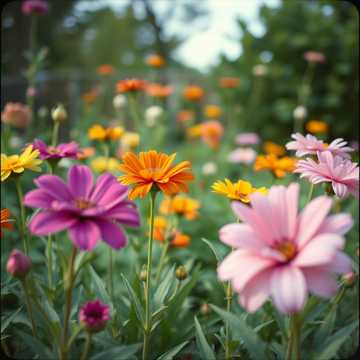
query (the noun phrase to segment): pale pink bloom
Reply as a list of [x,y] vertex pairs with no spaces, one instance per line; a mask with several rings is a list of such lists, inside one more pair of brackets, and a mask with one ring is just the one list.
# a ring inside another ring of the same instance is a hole
[[329,151],[334,155],[338,155],[345,158],[350,158],[348,152],[352,152],[353,150],[351,147],[347,146],[347,142],[340,138],[333,140],[329,145],[318,139],[315,136],[308,134],[305,136],[299,133],[295,133],[290,136],[296,141],[291,141],[286,144],[286,150],[296,150],[296,156],[301,157],[305,155],[314,154],[318,152]]
[[1,121],[5,123],[13,126],[19,128],[24,128],[30,124],[32,118],[31,109],[27,105],[20,103],[14,103],[10,102],[6,103],[5,107],[1,115]]
[[289,314],[296,313],[304,307],[309,292],[322,297],[329,298],[337,292],[337,283],[333,274],[351,272],[351,259],[342,251],[345,241],[343,236],[352,226],[353,221],[350,215],[344,213],[327,216],[332,206],[332,199],[326,195],[314,199],[298,215],[299,191],[299,185],[293,182],[289,187],[279,186],[273,186],[267,195],[256,192],[250,195],[251,207],[236,201],[232,203],[233,210],[243,223],[228,224],[221,228],[219,234],[221,241],[235,249],[224,260],[218,268],[218,278],[223,281],[231,281],[234,291],[239,293],[240,304],[250,312],[256,311],[270,297],[281,312]]
[[231,152],[228,156],[228,161],[232,162],[233,163],[238,163],[249,164],[253,163],[257,155],[256,151],[255,151],[251,148],[238,148]]
[[235,139],[236,144],[241,145],[255,145],[259,143],[260,141],[260,140],[259,136],[255,133],[240,133],[242,134],[238,134]]
[[314,159],[309,158],[297,162],[294,172],[299,173],[301,178],[308,178],[311,183],[316,184],[324,182],[330,182],[335,194],[340,198],[346,197],[350,193],[359,199],[359,171],[358,164],[339,156],[335,156],[329,151],[317,152],[318,159],[318,163],[313,160]]
[[324,63],[326,60],[325,56],[323,53],[314,51],[308,51],[304,53],[304,59],[309,62],[318,63]]

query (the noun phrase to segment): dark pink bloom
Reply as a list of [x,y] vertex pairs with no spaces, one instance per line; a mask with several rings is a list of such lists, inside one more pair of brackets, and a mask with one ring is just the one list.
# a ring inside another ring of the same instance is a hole
[[341,198],[345,197],[350,193],[359,199],[359,171],[358,164],[350,161],[339,156],[335,156],[329,151],[321,152],[317,153],[319,163],[310,158],[298,161],[294,172],[299,173],[301,178],[308,178],[311,183],[316,184],[324,182],[330,182],[335,194]]
[[49,146],[39,139],[35,139],[33,143],[33,148],[40,151],[40,159],[44,160],[49,159],[73,158],[77,158],[77,156],[79,149],[79,145],[75,142],[64,143],[57,146]]
[[314,51],[308,51],[304,53],[304,59],[309,62],[318,63],[324,63],[326,60],[325,56],[323,53]]
[[113,175],[106,173],[99,177],[94,185],[92,172],[86,165],[73,165],[68,172],[67,184],[60,177],[53,175],[44,175],[34,180],[39,189],[28,192],[24,198],[24,204],[29,207],[38,208],[43,210],[34,216],[28,226],[32,234],[42,236],[68,229],[70,239],[80,250],[92,250],[95,246],[97,241],[101,239],[114,249],[123,248],[127,243],[127,238],[120,224],[134,227],[138,227],[140,222],[138,213],[133,202],[127,199],[128,187],[119,183]]
[[234,249],[223,261],[218,268],[218,277],[223,281],[231,281],[234,291],[238,293],[241,305],[251,312],[256,311],[270,296],[273,300],[275,305],[281,312],[290,314],[298,312],[304,307],[309,292],[324,298],[329,298],[335,294],[338,288],[334,273],[349,273],[352,268],[351,259],[342,251],[345,243],[344,235],[352,226],[353,222],[351,216],[345,213],[328,216],[333,202],[329,196],[320,196],[308,203],[301,213],[298,212],[299,196],[299,185],[294,183],[287,187],[281,186],[273,186],[267,195],[256,192],[250,195],[251,207],[236,201],[231,204],[235,215],[244,222],[225,225],[219,232],[220,240]]
[[81,307],[79,314],[79,320],[82,325],[87,331],[92,332],[98,332],[104,329],[107,323],[110,319],[109,313],[110,309],[108,305],[104,304],[99,300],[94,301],[90,301]]
[[24,0],[22,4],[22,12],[26,15],[33,14],[42,15],[46,15],[48,12],[48,4],[46,1],[42,0]]
[[30,258],[20,251],[16,249],[14,249],[11,253],[7,262],[7,267],[6,265],[7,272],[11,275],[16,278],[21,279],[25,278],[29,271],[30,271],[32,263]]

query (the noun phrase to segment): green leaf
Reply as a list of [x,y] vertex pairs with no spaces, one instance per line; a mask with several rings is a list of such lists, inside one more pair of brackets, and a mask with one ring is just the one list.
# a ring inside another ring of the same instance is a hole
[[22,307],[16,310],[16,311],[12,313],[5,319],[2,318],[1,321],[1,335],[11,323],[16,317],[20,312],[22,309]]
[[32,349],[34,353],[38,355],[40,359],[51,359],[55,358],[55,354],[53,354],[49,348],[45,346],[42,342],[35,338],[20,330],[16,330],[16,332],[20,339]]
[[217,250],[216,250],[214,246],[210,241],[205,238],[201,238],[201,240],[205,243],[206,243],[213,253],[218,263],[220,263],[222,260],[221,256],[219,255]]
[[327,339],[323,345],[322,350],[316,353],[316,359],[330,359],[334,358],[337,352],[341,346],[349,337],[352,333],[359,325],[359,320],[358,320],[343,328],[338,331],[333,335]]
[[111,300],[105,288],[103,280],[100,278],[94,269],[91,265],[88,266],[90,274],[92,277],[94,281],[95,289],[95,291],[97,295],[103,302],[107,304],[112,305],[112,304]]
[[118,359],[127,359],[137,353],[139,349],[140,349],[142,345],[140,344],[133,344],[131,345],[123,345],[111,348],[102,352],[98,353],[90,358],[90,360],[99,360]]
[[135,292],[132,288],[130,284],[126,278],[122,273],[121,276],[127,289],[128,293],[130,297],[131,302],[134,307],[136,314],[137,317],[141,324],[144,324],[145,320],[144,321],[145,317],[144,310]]
[[194,317],[196,332],[196,339],[197,347],[199,348],[202,360],[203,359],[212,360],[216,360],[215,354],[214,353],[207,341],[200,325],[196,316]]
[[235,338],[237,336],[243,342],[245,347],[248,351],[252,358],[257,359],[266,359],[266,348],[264,343],[253,329],[248,326],[244,320],[236,316],[231,313],[225,311],[214,305],[210,305],[213,310],[226,322],[228,322]]
[[173,266],[168,272],[164,279],[163,280],[159,285],[155,292],[154,297],[155,308],[156,308],[163,304],[164,301],[169,292],[170,289],[175,280],[174,275],[175,266]]
[[189,341],[186,341],[176,346],[169,350],[165,353],[161,355],[161,356],[156,359],[159,360],[172,360],[184,347],[188,342]]

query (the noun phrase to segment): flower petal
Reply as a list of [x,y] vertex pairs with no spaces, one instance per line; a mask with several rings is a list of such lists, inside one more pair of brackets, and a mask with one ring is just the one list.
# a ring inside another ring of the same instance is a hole
[[123,230],[117,225],[109,221],[102,219],[96,219],[95,221],[99,228],[101,233],[101,238],[109,245],[113,248],[115,249],[119,249],[126,246],[127,244],[127,238]]
[[321,297],[328,298],[332,297],[336,293],[338,286],[336,281],[329,273],[325,271],[321,271],[315,268],[307,268],[302,270],[304,274],[309,291]]
[[58,232],[63,230],[74,224],[77,220],[72,215],[67,212],[48,211],[44,211],[35,215],[31,220],[29,226],[30,232],[36,235],[41,236],[50,234]]
[[35,184],[41,189],[46,192],[53,197],[58,200],[69,201],[73,198],[67,186],[63,180],[59,177],[54,175],[43,175],[34,180]]
[[97,242],[101,237],[99,228],[95,222],[90,220],[78,220],[74,225],[69,228],[69,235],[71,240],[79,249],[83,250],[88,251],[92,250],[95,246]]
[[258,249],[266,245],[258,239],[250,226],[246,224],[232,223],[233,224],[228,224],[222,227],[219,232],[219,237],[222,242],[233,247],[238,248],[254,248]]
[[353,225],[353,220],[350,214],[343,213],[339,214],[332,215],[326,218],[323,222],[318,231],[319,235],[321,233],[335,233],[341,235],[343,235],[349,231]]
[[93,185],[93,176],[90,168],[84,165],[75,165],[70,168],[68,174],[68,186],[72,194],[76,198],[80,198],[87,199],[91,192]]
[[27,193],[24,197],[23,203],[28,207],[39,208],[47,209],[51,208],[51,204],[55,199],[52,195],[45,191],[41,189],[36,189]]

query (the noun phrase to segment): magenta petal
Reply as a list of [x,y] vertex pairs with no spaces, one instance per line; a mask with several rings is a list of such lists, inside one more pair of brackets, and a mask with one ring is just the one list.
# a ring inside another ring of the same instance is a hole
[[140,219],[139,214],[136,208],[130,207],[122,203],[115,207],[105,212],[103,215],[109,218],[111,218],[122,224],[133,227],[139,227],[140,225]]
[[100,231],[97,225],[94,221],[88,220],[78,220],[69,230],[70,239],[79,249],[84,250],[92,250],[95,246],[97,242],[101,237]]
[[113,183],[101,197],[98,202],[100,205],[104,205],[105,206],[109,209],[118,204],[124,201],[127,197],[128,191],[128,187],[116,182],[117,183]]
[[95,219],[96,223],[99,227],[101,234],[101,238],[109,245],[113,248],[115,249],[119,249],[126,246],[127,244],[127,240],[126,236],[121,228],[113,223],[106,220],[100,219]]
[[55,199],[52,195],[45,191],[41,189],[36,189],[27,193],[24,197],[23,203],[27,206],[29,207],[40,208],[46,209],[51,208],[51,204]]
[[68,175],[68,185],[70,190],[72,194],[75,198],[80,198],[87,199],[91,192],[93,185],[93,176],[91,171],[88,166],[82,165],[75,165],[70,168]]
[[70,201],[72,198],[71,194],[68,189],[65,183],[60,177],[53,175],[42,175],[34,181],[38,187],[44,191],[45,191],[55,198],[55,199],[60,200]]
[[116,177],[109,173],[104,173],[103,175],[99,176],[97,180],[93,190],[90,196],[90,200],[96,203],[101,199],[103,195],[107,192],[112,184],[117,183]]
[[76,220],[72,215],[66,212],[43,211],[34,216],[30,222],[29,226],[30,232],[36,235],[41,236],[50,234],[58,232],[63,230],[74,224]]

